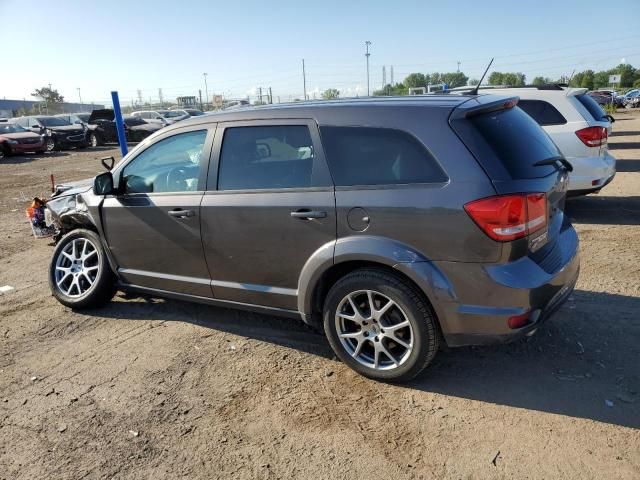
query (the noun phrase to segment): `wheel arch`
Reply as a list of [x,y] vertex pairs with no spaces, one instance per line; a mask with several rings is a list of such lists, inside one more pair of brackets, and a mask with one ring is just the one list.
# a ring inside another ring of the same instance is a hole
[[324,300],[331,286],[340,278],[356,270],[366,268],[379,268],[402,278],[424,295],[439,319],[445,313],[437,306],[440,301],[451,301],[455,299],[452,286],[436,266],[425,256],[411,247],[396,241],[379,237],[366,236],[344,238],[324,245],[305,263],[298,285],[298,308],[307,324],[320,325]]

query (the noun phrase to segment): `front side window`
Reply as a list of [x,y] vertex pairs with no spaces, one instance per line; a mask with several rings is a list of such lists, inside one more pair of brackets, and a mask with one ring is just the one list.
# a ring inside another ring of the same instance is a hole
[[162,140],[152,145],[137,156],[123,168],[122,179],[125,193],[189,192],[197,190],[200,170],[203,166],[203,150],[207,133],[206,129],[192,132],[181,133]]
[[331,173],[337,186],[380,185],[426,183],[437,183],[446,181],[447,177],[434,158],[421,143],[408,133],[395,129],[360,127],[320,127],[322,140]]
[[221,151],[218,184],[219,190],[260,189],[301,188],[312,186],[312,177],[314,153],[311,137],[307,126],[257,126],[255,127],[230,127],[225,130]]

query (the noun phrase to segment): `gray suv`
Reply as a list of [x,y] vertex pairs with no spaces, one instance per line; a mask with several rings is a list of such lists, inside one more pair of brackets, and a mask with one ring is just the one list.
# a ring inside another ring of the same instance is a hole
[[544,131],[517,106],[517,99],[485,95],[454,96],[450,95],[305,103],[230,111],[185,120],[148,137],[111,170],[97,176],[91,184],[62,187],[48,205],[60,234],[48,274],[53,295],[63,304],[80,310],[108,303],[117,289],[300,318],[315,327],[322,327],[337,356],[359,373],[375,379],[401,381],[414,377],[430,363],[442,342],[450,346],[474,345],[508,341],[533,333],[569,296],[578,277],[578,236],[563,212],[570,166]]

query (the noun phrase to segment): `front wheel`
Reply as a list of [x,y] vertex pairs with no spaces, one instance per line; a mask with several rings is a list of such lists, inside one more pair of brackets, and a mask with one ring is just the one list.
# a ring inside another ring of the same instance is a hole
[[45,145],[46,149],[47,152],[51,152],[55,150],[57,147],[55,140],[53,137],[47,137],[45,141]]
[[95,232],[84,229],[79,229],[70,232],[60,240],[54,251],[49,270],[49,283],[52,294],[61,303],[66,306],[77,309],[94,308],[109,302],[115,293],[114,279],[99,237]]
[[88,141],[88,145],[93,148],[97,147],[99,144],[98,138],[96,134],[95,133],[91,133],[89,136]]
[[326,298],[323,315],[325,333],[336,355],[351,368],[367,377],[384,381],[408,381],[423,371],[434,357],[438,349],[438,335],[435,316],[426,298],[414,286],[392,273],[376,269],[363,269],[351,273],[339,280],[331,289]]

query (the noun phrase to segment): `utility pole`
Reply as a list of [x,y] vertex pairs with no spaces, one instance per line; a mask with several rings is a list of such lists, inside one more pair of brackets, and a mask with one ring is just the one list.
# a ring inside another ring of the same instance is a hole
[[141,107],[142,103],[143,105],[142,92],[139,88],[137,91],[138,102]]
[[367,96],[370,96],[370,87],[369,68],[369,59],[370,55],[369,51],[369,47],[372,43],[369,41],[365,41],[366,53],[365,52],[366,62],[367,82]]
[[393,65],[391,65],[390,68],[390,83],[393,87],[394,81],[394,72]]
[[262,103],[262,97],[263,99],[262,91],[262,87],[259,87],[259,101],[261,105]]
[[383,66],[382,69],[382,89],[383,87],[383,90],[386,85],[386,66]]
[[460,66],[461,62],[459,61],[457,61],[457,71],[459,74],[460,70]]
[[273,88],[269,87],[269,103],[272,104],[273,104],[272,89]]
[[163,97],[162,88],[159,88],[158,91],[160,106],[162,108],[164,107],[163,102]]
[[80,104],[80,108],[82,109],[82,105],[81,90],[79,86],[77,89],[79,97]]
[[306,81],[305,62],[303,58],[302,60],[302,66],[303,80],[303,84],[304,100],[307,100],[306,85]]
[[205,71],[205,73],[203,73],[205,86],[205,105],[207,105],[209,101],[208,98],[208,94],[207,75],[208,75]]
[[202,96],[202,92],[200,88],[199,90],[199,98],[201,111],[204,111],[203,107]]

